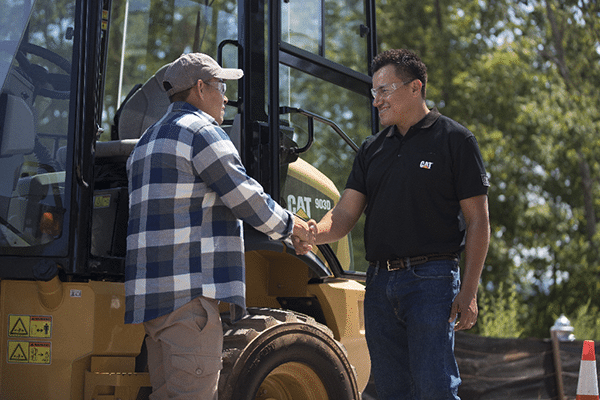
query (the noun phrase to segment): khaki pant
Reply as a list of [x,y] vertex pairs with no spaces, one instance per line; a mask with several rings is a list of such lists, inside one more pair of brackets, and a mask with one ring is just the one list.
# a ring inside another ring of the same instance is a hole
[[222,358],[223,334],[218,306],[218,301],[200,296],[169,314],[144,323],[145,330],[147,334],[146,343],[148,351],[148,363],[150,378],[153,390],[150,400],[174,399],[184,400],[216,400],[219,376],[222,365]]

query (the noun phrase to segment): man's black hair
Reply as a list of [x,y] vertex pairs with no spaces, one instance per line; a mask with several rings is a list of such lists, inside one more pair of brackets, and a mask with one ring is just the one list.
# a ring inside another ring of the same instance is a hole
[[396,75],[404,81],[419,79],[422,83],[422,97],[425,99],[427,79],[427,68],[417,54],[407,49],[393,49],[382,52],[374,58],[371,65],[373,73],[388,65],[393,65],[396,71]]

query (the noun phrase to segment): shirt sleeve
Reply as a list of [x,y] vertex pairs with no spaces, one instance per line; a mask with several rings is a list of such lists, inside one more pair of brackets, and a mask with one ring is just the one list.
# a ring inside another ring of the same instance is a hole
[[459,148],[456,158],[457,188],[457,197],[461,200],[481,195],[488,193],[489,181],[485,168],[483,160],[476,138],[471,134],[464,140],[463,144]]
[[233,213],[235,217],[245,222],[275,240],[283,239],[291,235],[293,227],[293,218],[291,213],[283,208],[268,195],[257,181],[248,176],[235,147],[224,131],[216,126],[211,125],[203,127],[194,137],[193,146],[192,163],[196,172],[200,177],[220,198],[223,202]]
[[347,180],[345,188],[355,190],[363,194],[367,195],[366,179],[365,178],[366,172],[365,163],[364,163],[366,147],[366,142],[361,145],[355,157],[351,171]]

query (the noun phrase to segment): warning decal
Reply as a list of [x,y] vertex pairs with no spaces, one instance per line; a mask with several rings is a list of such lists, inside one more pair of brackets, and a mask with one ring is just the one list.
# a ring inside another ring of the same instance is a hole
[[[51,342],[47,341],[38,341],[41,339],[50,339],[52,336],[52,316],[30,315],[9,315],[8,322],[8,337],[22,339],[20,340],[7,340],[7,359],[8,363],[36,364],[41,365],[51,365]],[[24,338],[31,338],[35,341],[23,341]]]
[[29,342],[29,363],[38,364],[50,364],[51,356],[51,342]]
[[22,342],[8,341],[8,363],[27,363],[29,359],[29,342]]
[[47,365],[51,364],[51,342],[37,342],[15,341],[8,341],[8,363],[23,363]]
[[9,315],[9,320],[8,337],[29,337],[30,318],[29,316],[15,315]]
[[50,338],[51,336],[52,318],[48,316],[31,316],[30,321],[30,337],[43,338]]
[[8,329],[8,337],[13,337],[24,338],[28,337],[37,338],[51,338],[52,332],[52,316],[10,315],[9,314]]

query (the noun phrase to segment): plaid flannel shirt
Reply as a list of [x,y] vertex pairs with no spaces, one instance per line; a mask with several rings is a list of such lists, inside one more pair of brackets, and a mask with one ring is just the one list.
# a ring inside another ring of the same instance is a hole
[[187,103],[177,102],[171,104],[166,114],[143,134],[128,160],[127,167],[129,182],[129,223],[128,227],[125,282],[126,302],[125,323],[140,323],[165,315],[199,296],[210,297],[245,308],[245,289],[243,221],[275,240],[283,239],[291,234],[293,227],[293,215],[274,201],[263,190],[260,184],[248,176],[233,143],[212,117]]

